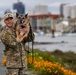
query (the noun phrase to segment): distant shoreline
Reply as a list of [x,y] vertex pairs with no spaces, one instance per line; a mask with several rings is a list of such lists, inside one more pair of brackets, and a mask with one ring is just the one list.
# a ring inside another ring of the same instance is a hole
[[41,44],[39,45],[44,44],[58,44],[63,43],[67,43],[69,42],[62,41],[60,42],[34,42],[34,45],[38,45]]

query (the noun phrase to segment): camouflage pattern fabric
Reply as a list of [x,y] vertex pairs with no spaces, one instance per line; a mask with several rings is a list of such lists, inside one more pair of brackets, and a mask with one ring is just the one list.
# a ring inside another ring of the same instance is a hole
[[21,69],[7,69],[6,71],[6,75],[28,75],[28,71],[25,70],[25,68]]
[[[31,36],[30,31],[27,37],[25,37],[21,43],[17,42],[15,38],[15,30],[11,31],[7,26],[2,32],[2,38],[1,39],[4,45],[5,45],[6,55],[7,63],[6,64],[7,70],[6,71],[6,75],[18,75],[19,69],[21,71],[22,70],[26,71],[27,69],[27,64],[26,60],[25,51],[26,47],[25,49],[25,43],[28,42],[32,42],[30,41],[34,40],[34,36],[33,31]],[[19,74],[22,75],[27,75],[25,74]],[[16,72],[16,74],[13,73]],[[24,73],[23,71],[22,73]]]

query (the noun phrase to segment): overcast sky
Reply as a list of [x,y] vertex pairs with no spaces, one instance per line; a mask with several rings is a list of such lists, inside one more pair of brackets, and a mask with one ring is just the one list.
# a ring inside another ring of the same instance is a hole
[[[49,12],[60,14],[59,13],[60,8],[59,10],[60,6],[60,4],[63,3],[76,3],[76,0],[18,0],[22,2],[23,2],[26,8],[26,12],[27,11],[32,8],[35,8],[33,7],[40,4],[45,5],[47,5],[49,9]],[[5,10],[10,9],[12,9],[13,6],[14,5],[12,4],[17,2],[17,0],[0,0],[0,17],[2,17],[5,11]]]

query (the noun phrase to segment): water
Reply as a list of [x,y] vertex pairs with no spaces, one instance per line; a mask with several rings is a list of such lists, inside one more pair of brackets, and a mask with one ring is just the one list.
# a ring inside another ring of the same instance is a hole
[[53,38],[48,36],[36,36],[35,41],[36,42],[51,42],[55,44],[45,44],[41,45],[37,44],[39,45],[34,45],[34,48],[38,48],[38,49],[42,50],[46,51],[44,50],[50,51],[54,51],[55,49],[59,49],[64,52],[71,51],[75,52],[76,54],[76,36],[61,36]]

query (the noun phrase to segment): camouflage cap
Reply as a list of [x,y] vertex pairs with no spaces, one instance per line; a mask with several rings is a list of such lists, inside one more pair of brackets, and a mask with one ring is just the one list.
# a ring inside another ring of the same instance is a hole
[[13,18],[13,15],[10,13],[8,13],[4,15],[4,20],[8,19],[9,18]]

